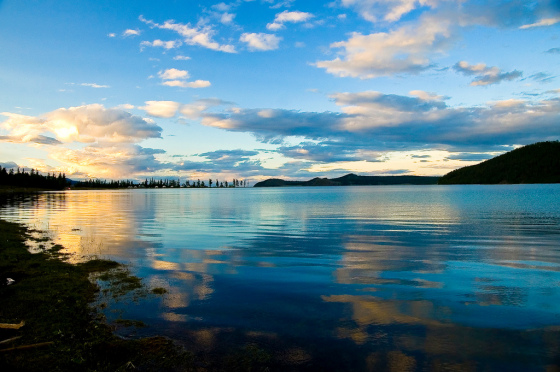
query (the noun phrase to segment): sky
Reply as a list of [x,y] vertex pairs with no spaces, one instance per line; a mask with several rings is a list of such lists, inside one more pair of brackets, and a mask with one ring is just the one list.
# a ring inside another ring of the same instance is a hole
[[242,179],[253,182],[269,178],[300,179],[341,176],[350,172],[362,175],[411,175],[438,176],[531,143],[560,139],[560,1],[450,0],[235,0],[231,1],[129,0],[0,0],[0,166],[34,168],[43,172],[62,172],[74,180],[91,178],[142,180],[149,177],[191,179]]

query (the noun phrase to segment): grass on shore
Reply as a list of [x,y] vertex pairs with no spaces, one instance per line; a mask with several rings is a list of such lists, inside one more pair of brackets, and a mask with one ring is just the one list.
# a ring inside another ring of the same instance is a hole
[[[116,262],[98,259],[79,264],[66,263],[60,246],[45,248],[37,253],[29,253],[24,241],[30,238],[30,231],[23,226],[0,220],[0,323],[18,324],[23,321],[25,325],[19,329],[0,329],[0,341],[20,337],[15,340],[0,344],[0,371],[118,371],[130,370],[145,371],[177,371],[194,370],[193,355],[174,345],[170,340],[160,337],[135,340],[124,340],[114,335],[110,326],[105,323],[102,315],[90,306],[100,288],[89,279],[94,275],[109,282],[116,295],[138,288],[142,283]],[[6,285],[6,278],[16,280],[12,285]],[[136,325],[135,321],[125,322],[130,325]]]

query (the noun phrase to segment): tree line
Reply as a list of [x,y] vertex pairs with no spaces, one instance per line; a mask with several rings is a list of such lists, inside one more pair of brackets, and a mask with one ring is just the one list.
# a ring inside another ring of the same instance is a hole
[[34,188],[52,190],[61,190],[70,186],[81,188],[96,188],[111,189],[134,188],[227,188],[246,187],[248,183],[244,180],[234,179],[231,181],[214,179],[202,180],[187,180],[183,183],[178,179],[146,179],[142,182],[127,180],[117,180],[91,179],[82,181],[74,182],[66,178],[65,173],[48,173],[45,175],[34,169],[27,171],[22,168],[12,168],[10,169],[0,166],[0,186],[5,186],[27,188]]
[[225,188],[246,187],[247,184],[245,180],[234,179],[230,182],[226,180],[222,181],[210,179],[206,182],[200,179],[194,180],[187,180],[183,183],[178,179],[162,179],[156,180],[152,178],[139,183],[127,180],[125,181],[110,181],[98,179],[94,179],[76,182],[75,187],[92,188],[105,188],[109,189],[124,188]]
[[61,190],[68,186],[69,182],[64,173],[48,173],[44,175],[33,169],[26,171],[18,167],[17,170],[4,168],[0,166],[0,185],[6,186],[26,188],[36,188],[54,190]]

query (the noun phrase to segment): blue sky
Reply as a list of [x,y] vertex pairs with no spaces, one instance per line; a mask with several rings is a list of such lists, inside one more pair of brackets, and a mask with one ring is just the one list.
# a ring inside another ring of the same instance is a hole
[[74,178],[142,179],[146,177],[214,178],[239,178],[254,181],[272,177],[291,178],[333,177],[349,173],[380,175],[400,174],[442,175],[461,166],[470,165],[525,144],[560,138],[560,2],[554,1],[413,0],[335,0],[330,2],[294,0],[180,1],[58,1],[0,0],[0,166],[32,167],[46,172],[61,171]]

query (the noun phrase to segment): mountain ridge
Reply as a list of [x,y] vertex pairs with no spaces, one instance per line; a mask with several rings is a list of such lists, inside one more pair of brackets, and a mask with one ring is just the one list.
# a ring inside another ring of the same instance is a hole
[[282,179],[274,178],[259,182],[254,185],[254,187],[278,187],[301,186],[355,186],[378,185],[425,185],[436,184],[440,177],[422,176],[412,176],[408,175],[396,176],[361,176],[351,173],[340,177],[331,179],[318,177],[305,181],[287,181]]

